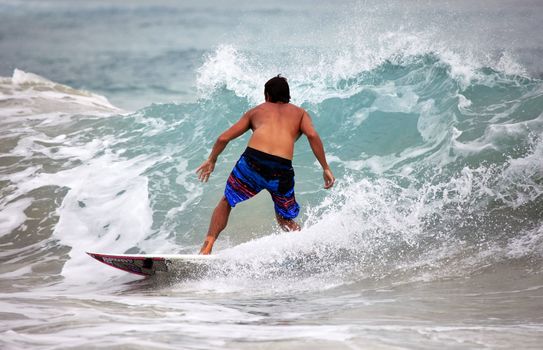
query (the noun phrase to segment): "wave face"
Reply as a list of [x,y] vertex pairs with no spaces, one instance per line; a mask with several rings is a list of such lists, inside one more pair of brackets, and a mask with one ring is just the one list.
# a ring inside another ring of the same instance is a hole
[[[485,67],[474,69],[468,78],[434,52],[392,57],[347,77],[324,71],[322,80],[305,81],[306,71],[290,79],[294,99],[310,113],[326,145],[329,159],[339,181],[332,192],[321,190],[321,173],[305,140],[299,141],[295,154],[298,199],[302,205],[303,235],[279,234],[273,222],[273,210],[264,194],[234,210],[232,222],[216,247],[223,254],[230,256],[239,277],[253,278],[265,271],[276,274],[297,265],[296,273],[313,279],[315,273],[342,283],[407,273],[413,278],[467,275],[485,266],[512,260],[540,267],[542,261],[543,155],[543,85],[541,80]],[[215,138],[259,99],[256,86],[260,76],[247,57],[230,46],[222,46],[209,56],[199,71],[199,89],[205,93],[196,103],[151,105],[136,112],[121,114],[102,97],[74,90],[19,71],[3,81],[3,90],[22,91],[35,102],[30,112],[27,104],[13,98],[10,118],[4,119],[2,240],[16,242],[13,254],[30,247],[24,241],[35,232],[48,243],[28,252],[38,266],[50,248],[66,252],[62,273],[67,279],[89,275],[80,272],[88,268],[84,250],[128,252],[195,252],[205,233],[212,207],[220,196],[229,171],[246,144],[247,135],[228,146],[209,185],[199,185],[193,171],[209,152]],[[51,104],[65,112],[48,113]],[[23,126],[10,127],[23,120]]]
[[[331,163],[340,178],[337,188],[329,195],[319,190],[320,172],[306,144],[299,145],[295,157],[297,167],[298,191],[304,194],[306,211],[302,219],[306,233],[303,239],[292,239],[282,235],[254,242],[232,249],[231,255],[249,256],[250,261],[268,260],[270,246],[275,252],[273,260],[298,260],[300,256],[309,258],[298,262],[305,269],[355,279],[407,272],[423,278],[452,275],[467,276],[481,267],[512,260],[541,265],[542,231],[542,161],[543,101],[541,81],[487,67],[457,67],[460,62],[434,53],[407,54],[402,53],[359,66],[350,63],[346,66],[362,69],[347,72],[321,58],[318,75],[300,71],[291,78],[292,91],[302,91],[298,100],[314,118],[317,127],[326,143]],[[233,71],[231,76],[216,73],[225,67],[242,67],[251,73],[251,59],[230,47],[222,47],[202,66],[199,82],[214,93],[210,99],[221,98],[233,91],[235,95],[228,105],[244,104],[243,96],[251,102],[258,101],[257,85],[252,79],[240,80],[241,72]]]

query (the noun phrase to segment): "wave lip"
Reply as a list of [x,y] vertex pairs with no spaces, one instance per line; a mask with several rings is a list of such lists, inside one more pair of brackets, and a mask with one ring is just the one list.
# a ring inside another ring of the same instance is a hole
[[75,89],[65,85],[54,82],[36,74],[15,69],[12,76],[0,78],[0,116],[4,122],[31,116],[34,119],[48,119],[59,122],[55,117],[62,116],[84,115],[105,116],[126,113],[123,110],[113,105],[103,96],[82,90]]
[[374,77],[374,72],[388,73],[382,69],[388,65],[417,67],[431,61],[436,61],[441,65],[446,66],[451,78],[463,87],[469,86],[474,80],[484,79],[486,74],[481,74],[481,70],[488,68],[509,76],[527,77],[527,70],[518,61],[518,56],[507,50],[501,50],[491,53],[482,53],[469,49],[452,48],[445,42],[436,39],[432,33],[417,31],[386,31],[369,38],[351,37],[338,37],[336,46],[323,49],[314,47],[276,52],[270,49],[260,52],[240,47],[233,44],[222,44],[209,54],[197,72],[196,86],[200,97],[210,98],[214,92],[224,88],[235,93],[238,97],[246,98],[255,104],[263,100],[263,83],[279,73],[288,78],[291,85],[292,96],[295,103],[318,103],[333,97],[345,98],[360,92],[362,85],[366,85],[386,77]]

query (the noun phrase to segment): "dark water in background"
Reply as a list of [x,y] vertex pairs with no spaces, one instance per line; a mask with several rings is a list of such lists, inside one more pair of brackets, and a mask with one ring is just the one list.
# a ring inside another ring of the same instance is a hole
[[[308,72],[311,64],[336,62],[336,66],[319,73],[350,76],[393,56],[436,52],[449,60],[456,56],[461,60],[453,67],[466,74],[470,67],[492,66],[508,71],[526,71],[533,77],[541,77],[543,45],[540,1],[393,1],[386,4],[370,1],[331,3],[321,1],[271,2],[238,1],[234,4],[217,1],[180,2],[163,0],[157,1],[28,1],[4,0],[0,3],[0,48],[3,56],[0,62],[0,76],[11,76],[15,68],[35,73],[57,82],[107,96],[115,105],[130,109],[142,108],[152,103],[190,101],[197,96],[195,89],[198,68],[205,62],[205,55],[214,52],[219,45],[229,45],[254,57],[254,69],[264,76],[281,72],[285,74]],[[338,61],[337,57],[353,61]],[[230,74],[238,73],[231,68]]]
[[[535,1],[461,2],[347,2],[340,5],[316,2],[253,4],[138,2],[1,1],[0,10],[0,112],[0,288],[2,347],[70,348],[74,347],[161,348],[438,348],[537,348],[542,339],[543,257],[543,157],[542,4]],[[305,139],[298,143],[294,160],[303,231],[298,235],[280,233],[273,221],[273,207],[265,194],[237,207],[215,250],[227,260],[204,278],[179,281],[174,277],[142,281],[99,265],[85,256],[84,251],[196,253],[230,169],[245,146],[247,136],[231,143],[221,157],[214,175],[206,186],[198,183],[193,171],[208,154],[215,137],[261,99],[263,82],[279,72],[290,78],[292,101],[309,110],[322,137],[339,184],[330,193],[321,189],[321,174]]]

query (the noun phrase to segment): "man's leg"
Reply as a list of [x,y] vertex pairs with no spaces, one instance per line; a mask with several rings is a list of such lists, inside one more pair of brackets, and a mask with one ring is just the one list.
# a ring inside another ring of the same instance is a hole
[[292,219],[287,219],[276,213],[276,218],[280,227],[285,231],[300,231],[300,226]]
[[224,196],[223,196],[214,210],[211,219],[207,235],[203,245],[200,251],[200,255],[201,254],[207,255],[211,253],[213,245],[218,236],[222,230],[226,227],[231,209],[232,208]]

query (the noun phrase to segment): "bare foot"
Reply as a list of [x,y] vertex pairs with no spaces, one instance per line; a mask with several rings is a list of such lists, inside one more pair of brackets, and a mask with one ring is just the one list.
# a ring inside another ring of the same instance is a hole
[[202,247],[199,253],[201,255],[208,255],[211,253],[213,245],[213,243],[210,239],[206,239],[204,242]]

